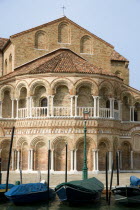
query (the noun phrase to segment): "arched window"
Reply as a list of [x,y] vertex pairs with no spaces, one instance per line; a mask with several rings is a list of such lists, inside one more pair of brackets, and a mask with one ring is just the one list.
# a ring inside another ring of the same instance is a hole
[[37,33],[36,31],[35,38],[35,47],[39,49],[47,49],[47,43],[48,45],[47,40],[46,32],[44,31],[38,31]]
[[108,99],[106,102],[106,108],[110,108],[110,101]]
[[65,22],[61,23],[60,23],[58,27],[58,42],[61,43],[70,43],[70,37],[69,24]]
[[83,36],[81,39],[80,44],[80,53],[82,53],[91,54],[92,52],[91,53],[92,49],[91,51],[92,47],[91,42],[91,37],[86,35],[87,36]]
[[7,74],[7,58],[5,61],[5,74]]
[[43,107],[47,107],[47,100],[48,99],[45,98],[41,99],[40,104],[43,109],[41,109],[41,115],[46,116],[47,114],[47,108],[43,108]]
[[45,98],[41,99],[41,107],[47,107],[47,100],[48,99]]
[[9,58],[9,72],[13,71],[12,70],[12,55],[10,53]]
[[118,110],[118,103],[116,99],[114,102],[114,109]]

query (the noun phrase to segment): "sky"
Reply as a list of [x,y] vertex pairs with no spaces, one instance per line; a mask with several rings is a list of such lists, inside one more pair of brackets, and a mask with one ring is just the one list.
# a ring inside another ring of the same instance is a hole
[[54,20],[63,16],[63,4],[66,8],[65,11],[65,15],[70,19],[99,37],[113,45],[117,51],[125,57],[130,61],[129,67],[130,75],[130,86],[136,89],[140,90],[140,0],[0,0],[0,37],[7,38],[12,35],[17,33],[31,28],[48,22]]

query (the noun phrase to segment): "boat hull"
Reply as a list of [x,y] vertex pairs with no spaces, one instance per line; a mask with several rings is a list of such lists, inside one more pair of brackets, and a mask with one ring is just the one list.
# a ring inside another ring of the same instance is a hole
[[82,203],[95,202],[99,201],[99,200],[101,196],[101,192],[92,193],[76,189],[73,188],[65,185],[61,187],[56,191],[56,192],[60,200],[64,202],[65,201],[69,202],[70,203]]
[[115,197],[115,201],[119,202],[117,203],[127,204],[131,204],[135,203],[140,204],[140,189],[139,187],[131,186],[129,187],[118,187],[112,190],[113,193]]
[[[43,202],[47,202],[48,200],[48,189],[47,191],[41,192],[36,192],[28,194],[21,195],[7,196],[8,199],[16,205],[20,205],[25,204],[23,205],[36,203]],[[54,198],[55,196],[55,192],[52,190],[50,190],[49,200],[50,198],[50,200]]]

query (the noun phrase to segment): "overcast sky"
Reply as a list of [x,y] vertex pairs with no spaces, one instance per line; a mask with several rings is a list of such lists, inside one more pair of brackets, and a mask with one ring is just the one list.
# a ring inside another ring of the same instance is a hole
[[140,0],[0,0],[0,37],[10,38],[8,37],[14,34],[25,30],[48,22],[55,19],[59,18],[63,16],[62,7],[64,4],[66,8],[65,13],[67,17],[81,26],[108,42],[114,46],[116,50],[130,61],[129,67],[130,71],[130,86],[140,90]]

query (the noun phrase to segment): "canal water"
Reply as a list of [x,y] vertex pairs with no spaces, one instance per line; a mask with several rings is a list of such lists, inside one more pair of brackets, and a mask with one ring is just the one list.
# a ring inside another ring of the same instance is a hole
[[128,206],[120,205],[114,202],[113,198],[112,197],[111,204],[109,207],[106,203],[105,197],[102,197],[101,200],[101,202],[96,204],[91,204],[79,206],[70,206],[62,204],[58,199],[57,199],[49,204],[49,205],[45,203],[41,204],[38,204],[30,206],[16,206],[13,204],[9,202],[9,203],[0,204],[0,210],[128,210],[126,209],[133,210],[140,209],[140,204],[139,206],[134,205],[130,206],[130,205]]

